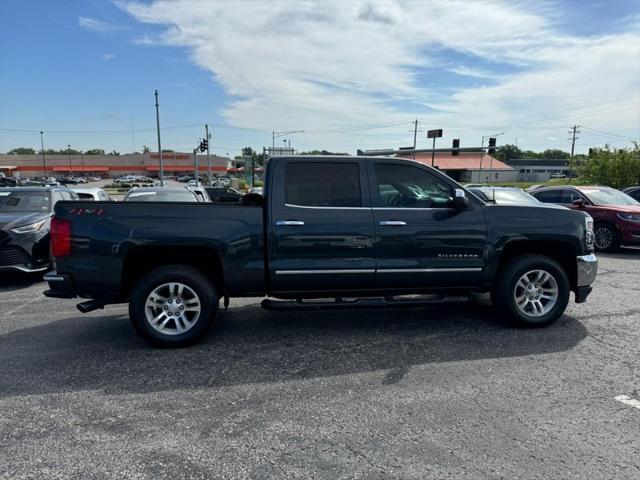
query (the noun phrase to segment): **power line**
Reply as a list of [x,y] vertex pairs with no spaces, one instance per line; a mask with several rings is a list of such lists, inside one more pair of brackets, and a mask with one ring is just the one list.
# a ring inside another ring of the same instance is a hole
[[622,135],[604,131],[581,125],[581,127],[591,132],[595,132],[606,135],[607,136],[616,137],[633,141],[638,139],[634,139],[634,138]]

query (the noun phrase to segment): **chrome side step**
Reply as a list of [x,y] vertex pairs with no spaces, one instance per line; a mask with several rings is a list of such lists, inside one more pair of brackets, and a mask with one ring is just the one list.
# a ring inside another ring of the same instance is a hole
[[456,295],[430,294],[428,295],[413,295],[393,297],[351,298],[317,299],[305,299],[287,300],[270,298],[264,299],[261,303],[262,308],[273,311],[284,311],[299,310],[297,311],[344,309],[358,309],[388,307],[414,307],[448,303],[459,303],[469,301],[471,297],[468,295]]

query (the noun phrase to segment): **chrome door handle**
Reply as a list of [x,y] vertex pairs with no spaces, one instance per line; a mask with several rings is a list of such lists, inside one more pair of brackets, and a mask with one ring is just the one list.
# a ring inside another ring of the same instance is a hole
[[404,226],[408,224],[404,221],[394,220],[383,220],[385,221],[380,221],[379,224],[381,226]]
[[295,220],[278,220],[280,221],[276,221],[276,225],[279,226],[304,226],[304,222],[303,221]]

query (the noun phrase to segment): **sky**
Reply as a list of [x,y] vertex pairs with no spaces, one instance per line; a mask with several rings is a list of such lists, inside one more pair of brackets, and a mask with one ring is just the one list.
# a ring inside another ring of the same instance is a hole
[[444,134],[436,146],[450,146],[453,138],[459,138],[463,147],[479,146],[483,136],[499,134],[498,145],[509,143],[538,152],[548,148],[570,149],[568,129],[579,124],[576,153],[584,153],[592,146],[630,147],[633,140],[640,140],[640,0],[564,1],[352,0],[312,2],[308,1],[102,0],[70,1],[0,0],[0,153],[22,145],[39,149],[42,130],[45,148],[105,149],[123,153],[141,150],[144,144],[156,150],[154,90],[159,90],[162,148],[190,152],[204,135],[204,123],[211,125],[213,153],[236,155],[244,145],[259,150],[272,144],[272,132],[299,132],[277,136],[277,147],[285,140],[298,150],[325,150],[354,153],[359,149],[394,148],[413,145],[414,121],[418,120],[417,147],[430,148],[425,131],[442,127]]

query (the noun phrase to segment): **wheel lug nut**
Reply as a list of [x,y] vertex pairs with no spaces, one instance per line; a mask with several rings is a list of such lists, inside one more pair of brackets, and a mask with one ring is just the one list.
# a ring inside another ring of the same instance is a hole
[[180,310],[184,310],[184,306],[182,304],[180,307]]
[[179,304],[180,303],[180,299],[176,299],[176,303]]
[[164,309],[167,310],[168,308],[168,306],[166,305],[164,305]]
[[169,299],[168,302],[169,303],[171,304],[173,301],[172,299]]

